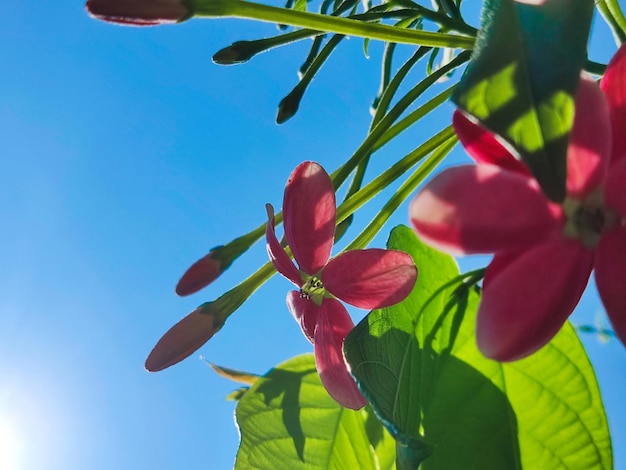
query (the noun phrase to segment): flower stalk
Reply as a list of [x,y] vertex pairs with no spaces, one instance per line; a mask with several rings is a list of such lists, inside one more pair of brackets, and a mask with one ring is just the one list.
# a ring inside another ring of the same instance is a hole
[[386,25],[366,22],[345,18],[299,11],[239,0],[191,0],[189,4],[196,17],[218,18],[223,17],[234,17],[288,25],[315,30],[384,41],[415,45],[421,45],[435,47],[448,47],[464,49],[472,49],[474,44],[474,38],[469,36],[429,32],[404,29]]
[[391,216],[399,207],[416,189],[419,185],[449,153],[458,142],[457,136],[451,136],[435,150],[432,154],[400,187],[388,201],[369,224],[365,228],[345,249],[346,251],[363,248],[369,244],[374,238]]

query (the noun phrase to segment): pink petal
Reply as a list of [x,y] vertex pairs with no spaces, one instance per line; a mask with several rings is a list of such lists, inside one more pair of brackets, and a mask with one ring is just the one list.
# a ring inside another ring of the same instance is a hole
[[620,340],[626,345],[626,227],[620,227],[604,234],[601,238],[596,250],[595,271],[595,278],[599,293],[613,327]]
[[315,330],[315,354],[316,364],[322,383],[332,398],[344,407],[356,410],[366,405],[367,401],[360,392],[356,383],[350,372],[343,355],[343,343],[347,335],[352,329],[354,325],[344,306],[338,301],[334,299],[324,299],[319,312],[318,324]]
[[548,201],[532,178],[491,165],[484,164],[459,166],[447,169],[439,174],[419,192],[410,205],[410,219],[421,238],[442,250],[453,253],[488,253],[520,249],[548,238],[560,235],[563,225],[563,215],[560,206]]
[[504,145],[498,141],[494,134],[473,121],[462,112],[460,110],[456,110],[453,115],[453,125],[455,131],[467,153],[478,163],[494,164],[502,168],[528,175],[531,175],[528,167],[522,162],[514,157]]
[[167,331],[154,347],[145,362],[145,368],[151,372],[163,370],[183,360],[196,351],[208,341],[223,326],[224,322],[219,312],[212,311],[211,304],[204,304],[185,317]]
[[266,246],[267,252],[272,263],[279,273],[293,282],[296,286],[301,287],[302,285],[302,280],[299,271],[292,262],[289,256],[279,242],[275,234],[275,220],[273,207],[269,204],[266,204],[266,208],[268,216],[268,221],[266,227]]
[[562,239],[550,241],[533,247],[515,257],[509,257],[509,265],[498,267],[498,273],[490,278],[489,282],[484,288],[477,319],[477,345],[486,357],[501,361],[510,361],[520,359],[533,353],[550,341],[562,326],[577,304],[586,286],[593,265],[593,254],[578,241]]
[[605,189],[604,196],[606,206],[614,211],[619,215],[623,217],[626,216],[626,187],[624,183],[626,180],[626,158],[625,158],[618,161],[610,167],[605,184]]
[[293,171],[286,185],[283,204],[283,218],[286,237],[295,259],[302,270],[309,275],[316,275],[328,261],[332,248],[335,229],[336,215],[336,203],[335,194],[330,177],[318,163],[308,161],[301,164]]
[[584,196],[600,185],[605,176],[611,153],[611,130],[608,105],[604,96],[596,82],[586,74],[582,74],[576,97],[576,113],[568,150],[567,161],[567,191],[569,196],[580,197]]
[[299,324],[304,334],[311,343],[314,343],[314,334],[319,315],[320,308],[310,299],[303,298],[300,292],[296,291],[290,291],[287,296],[287,305],[289,310],[295,319]]
[[211,252],[196,262],[183,274],[176,287],[175,291],[180,296],[185,296],[190,295],[202,289],[218,278],[223,271],[220,260],[213,258],[213,252]]
[[626,45],[622,45],[618,51],[609,63],[600,85],[608,101],[613,132],[612,161],[626,157],[626,135],[623,131],[626,127]]
[[346,302],[357,307],[367,309],[375,309],[393,305],[403,300],[413,289],[417,276],[417,269],[411,256],[401,251],[377,249],[347,251],[330,260],[322,272],[322,282],[329,293]]
[[483,280],[483,288],[486,289],[494,279],[518,257],[525,253],[525,249],[521,251],[502,252],[495,255],[487,267]]

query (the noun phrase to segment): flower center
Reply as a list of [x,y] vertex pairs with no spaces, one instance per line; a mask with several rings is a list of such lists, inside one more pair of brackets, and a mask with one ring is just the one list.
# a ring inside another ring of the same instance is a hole
[[564,236],[572,238],[579,238],[587,248],[594,248],[598,243],[603,232],[608,231],[618,224],[619,218],[616,213],[606,208],[604,202],[604,196],[600,187],[587,196],[584,200],[580,200],[568,198],[563,202],[563,209],[567,218],[567,222],[564,229]]
[[300,290],[300,297],[308,300],[312,300],[317,306],[321,306],[321,304],[326,292],[322,282],[320,279],[312,275],[303,285]]

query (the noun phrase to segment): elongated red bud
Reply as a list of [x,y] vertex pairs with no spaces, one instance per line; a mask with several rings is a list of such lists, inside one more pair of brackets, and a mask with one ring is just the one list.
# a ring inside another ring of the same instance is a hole
[[140,26],[148,26],[179,22],[184,20],[191,16],[191,12],[184,4],[183,0],[88,0],[86,3],[86,8],[90,15],[99,20],[121,24]]
[[167,368],[183,360],[195,352],[217,333],[224,324],[225,315],[210,302],[197,308],[177,323],[166,332],[157,343],[146,360],[145,369],[151,372],[156,372]]
[[183,274],[176,287],[176,293],[180,296],[185,296],[190,295],[202,289],[218,278],[223,271],[227,266],[222,266],[222,261],[214,256],[216,252],[212,251],[196,262]]
[[216,279],[231,266],[231,264],[255,242],[257,241],[261,234],[265,232],[265,227],[263,226],[233,240],[225,245],[217,246],[211,249],[209,253],[199,260],[194,263],[183,275],[176,286],[176,293],[181,296],[190,295],[206,287]]

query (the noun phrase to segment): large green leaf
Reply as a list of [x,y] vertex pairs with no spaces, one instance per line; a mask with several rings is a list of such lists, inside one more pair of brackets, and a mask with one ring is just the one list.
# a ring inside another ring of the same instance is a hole
[[474,331],[475,318],[479,296],[475,288],[461,280],[453,259],[422,244],[410,229],[398,226],[392,232],[388,247],[410,252],[419,268],[419,276],[415,289],[405,301],[393,307],[371,312],[349,335],[345,344],[345,354],[364,393],[377,413],[393,434],[405,440],[412,437],[431,446],[433,454],[421,465],[423,469],[576,469],[612,469],[612,458],[609,433],[601,398],[592,368],[573,328],[567,324],[551,343],[529,358],[505,365],[485,358],[476,349]]
[[483,7],[482,24],[471,61],[453,97],[453,101],[464,110],[478,119],[483,125],[509,142],[530,168],[549,199],[559,202],[565,198],[566,153],[574,115],[574,97],[578,83],[580,71],[586,59],[586,47],[594,5],[591,0],[547,0],[541,5],[531,5],[513,0],[486,0]]
[[329,396],[322,385],[316,370],[313,355],[309,354],[293,358],[278,366],[259,379],[254,384],[241,398],[236,409],[236,417],[241,435],[241,441],[236,460],[235,469],[258,469],[267,470],[328,469],[373,469],[390,470],[394,468],[395,453],[394,441],[369,409],[354,411],[342,407]]

